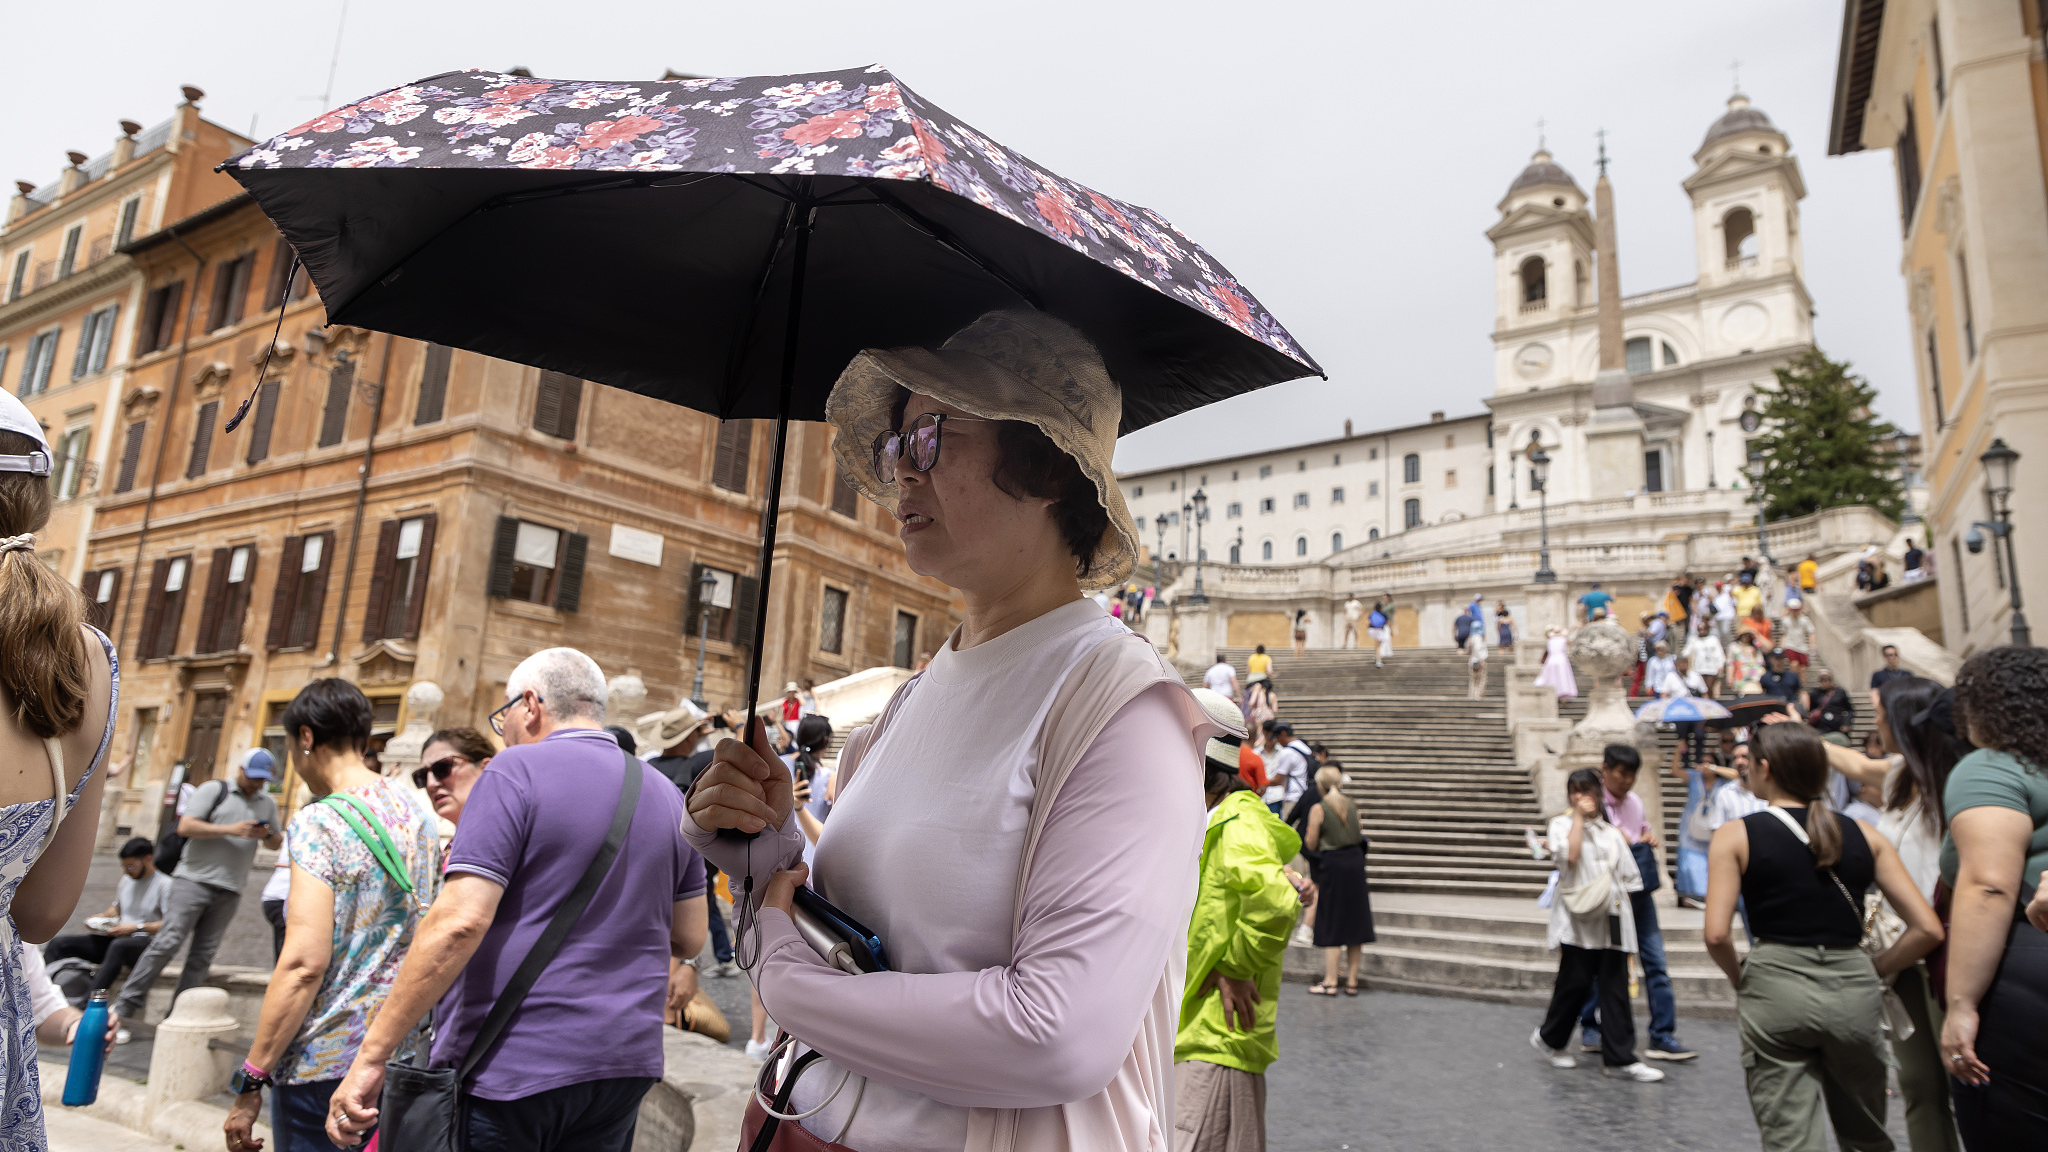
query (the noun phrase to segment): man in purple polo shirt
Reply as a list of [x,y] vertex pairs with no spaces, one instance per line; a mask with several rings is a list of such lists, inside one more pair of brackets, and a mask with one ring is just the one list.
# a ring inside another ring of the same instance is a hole
[[681,838],[682,796],[660,773],[628,757],[604,730],[606,684],[596,663],[572,648],[536,652],[513,671],[492,724],[507,744],[471,792],[449,852],[446,883],[425,919],[344,1083],[335,1092],[328,1122],[329,1137],[345,1147],[361,1143],[374,1128],[386,1061],[430,1006],[435,1015],[434,1067],[459,1066],[501,991],[604,842],[628,768],[642,773],[643,786],[629,832],[608,875],[468,1085],[463,1100],[463,1120],[469,1152],[547,1152],[558,1149],[624,1152],[631,1147],[640,1098],[663,1071],[662,1020],[665,1006],[685,1004],[696,991],[695,959],[703,947],[707,922],[703,861]]

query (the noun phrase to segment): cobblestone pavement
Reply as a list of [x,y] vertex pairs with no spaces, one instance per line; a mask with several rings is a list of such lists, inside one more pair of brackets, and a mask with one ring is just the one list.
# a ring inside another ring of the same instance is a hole
[[[1754,1151],[1760,1142],[1743,1087],[1735,1023],[1680,1018],[1679,1039],[1702,1053],[1695,1061],[1662,1066],[1668,1075],[1662,1083],[1643,1085],[1602,1077],[1597,1054],[1582,1054],[1577,1070],[1549,1069],[1527,1042],[1541,1009],[1399,993],[1362,991],[1356,999],[1311,997],[1301,984],[1282,986],[1278,1030],[1281,1058],[1267,1071],[1269,1152],[1500,1150],[1504,1152],[1646,1152],[1653,1149]],[[1895,1091],[1887,1120],[1900,1149],[1906,1148],[1902,1108]]]

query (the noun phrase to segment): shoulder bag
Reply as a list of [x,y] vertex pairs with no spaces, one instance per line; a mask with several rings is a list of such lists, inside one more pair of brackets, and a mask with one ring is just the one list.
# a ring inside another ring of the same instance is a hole
[[383,1152],[464,1152],[461,1100],[463,1087],[484,1057],[488,1055],[544,969],[548,965],[610,871],[630,828],[643,783],[640,760],[626,753],[624,781],[607,835],[586,869],[501,992],[458,1068],[428,1067],[428,1048],[418,1049],[418,1063],[388,1062],[379,1113],[378,1143]]
[[[1558,890],[1557,898],[1562,901],[1567,912],[1575,917],[1588,917],[1609,912],[1613,902],[1613,868],[1611,862],[1608,868],[1575,887]],[[1589,824],[1585,835],[1593,834]],[[1585,843],[1582,838],[1582,858]]]
[[[1860,906],[1832,866],[1826,872],[1861,923],[1860,948],[1873,958],[1885,951],[1905,932],[1904,921],[1884,913],[1881,893],[1866,893],[1866,899]],[[1896,1040],[1907,1040],[1914,1034],[1915,1026],[1902,999],[1893,988],[1895,975],[1881,978],[1881,1004],[1884,1024]],[[1804,845],[1811,846],[1808,833],[1779,806],[1766,808]]]

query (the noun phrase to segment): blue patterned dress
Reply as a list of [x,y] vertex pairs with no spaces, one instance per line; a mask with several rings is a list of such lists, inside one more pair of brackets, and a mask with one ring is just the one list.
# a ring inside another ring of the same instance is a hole
[[[20,938],[11,915],[0,916],[0,1046],[0,1089],[4,1089],[4,1112],[0,1112],[0,1152],[43,1152],[47,1148],[31,1003],[21,962]],[[45,845],[55,813],[54,798],[0,807],[0,906],[8,906]],[[101,766],[110,744],[119,692],[119,668],[113,645],[104,634],[87,626],[105,650],[113,679],[104,735],[89,765],[66,799],[67,818],[86,783]]]

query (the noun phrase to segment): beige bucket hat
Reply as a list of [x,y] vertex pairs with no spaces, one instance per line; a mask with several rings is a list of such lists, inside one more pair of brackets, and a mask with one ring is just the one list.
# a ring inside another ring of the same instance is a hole
[[1140,539],[1110,466],[1123,406],[1120,392],[1093,345],[1075,327],[1032,309],[988,312],[948,338],[937,350],[921,348],[867,349],[856,355],[840,376],[826,402],[827,419],[838,431],[833,450],[842,473],[859,492],[894,513],[898,497],[897,485],[881,483],[874,470],[871,448],[878,434],[891,429],[891,411],[899,387],[985,419],[1019,421],[1035,425],[1076,462],[1093,483],[1110,522],[1079,582],[1090,589],[1118,585],[1127,579],[1137,559]]

